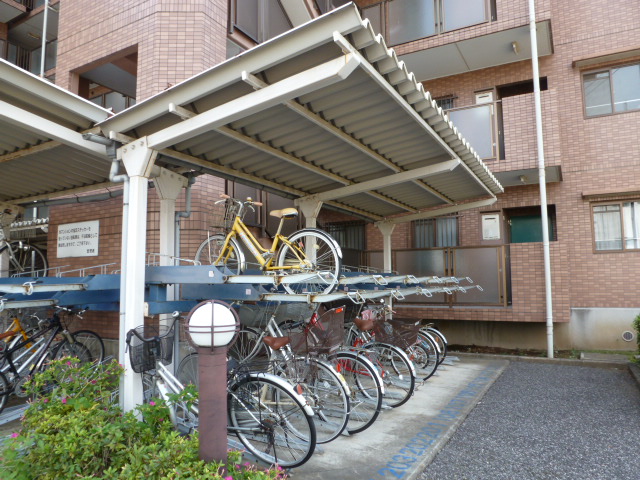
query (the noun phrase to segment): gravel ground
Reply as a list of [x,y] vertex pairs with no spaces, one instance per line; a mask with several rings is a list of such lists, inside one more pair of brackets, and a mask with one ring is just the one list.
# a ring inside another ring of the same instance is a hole
[[548,480],[552,479],[611,480],[640,480],[640,390],[626,368],[614,369],[525,362],[516,361],[510,364],[421,476],[419,480]]

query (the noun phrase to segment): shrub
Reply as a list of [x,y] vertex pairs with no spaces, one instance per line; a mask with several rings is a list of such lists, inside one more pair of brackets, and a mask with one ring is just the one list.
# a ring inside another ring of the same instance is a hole
[[633,322],[633,326],[635,330],[636,334],[636,339],[638,347],[638,352],[640,355],[640,314],[638,314],[635,318]]
[[[123,412],[113,400],[123,369],[116,361],[96,367],[78,362],[74,359],[64,359],[52,362],[48,369],[27,383],[28,392],[35,398],[25,413],[20,431],[13,434],[2,452],[0,476],[3,480],[33,480],[99,479],[120,480],[146,479],[157,480],[189,479],[226,480],[272,480],[286,478],[280,469],[260,470],[247,463],[242,464],[242,452],[230,451],[225,471],[219,463],[207,463],[199,459],[197,434],[189,437],[178,435],[170,421],[166,405],[159,400],[140,406],[136,412]],[[138,420],[137,412],[146,421]]]

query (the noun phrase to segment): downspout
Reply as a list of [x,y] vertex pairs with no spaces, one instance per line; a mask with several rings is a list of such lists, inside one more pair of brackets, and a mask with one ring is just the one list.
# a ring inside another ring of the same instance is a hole
[[[196,175],[188,175],[188,184],[186,188],[185,199],[185,210],[175,212],[174,244],[174,258],[180,258],[180,227],[181,219],[190,217],[192,210],[191,198],[192,200],[191,189],[192,185],[196,182]],[[174,344],[174,358],[180,358],[180,340],[179,336],[180,329],[176,328],[174,333],[175,337]],[[180,284],[174,284],[174,299],[176,300],[180,298]],[[177,368],[177,362],[174,362],[174,367]]]
[[[128,241],[128,228],[129,196],[129,178],[127,174],[119,174],[121,161],[117,159],[117,149],[120,145],[115,141],[93,134],[84,134],[83,139],[106,145],[106,152],[111,161],[111,165],[109,175],[109,180],[114,183],[123,183],[123,213],[122,228],[121,251],[121,263],[119,313],[119,318],[121,329],[124,325],[124,300],[126,280],[125,269],[123,268],[127,263],[127,250],[125,247]],[[124,339],[127,332],[119,331],[119,362],[124,365],[125,347]]]
[[554,358],[553,320],[552,301],[552,293],[549,237],[547,203],[545,161],[543,139],[541,104],[538,60],[537,37],[535,18],[535,0],[529,0],[530,33],[533,75],[535,110],[539,179],[543,246],[544,273],[546,309],[547,358]]
[[45,0],[44,11],[43,24],[43,28],[41,48],[40,76],[42,78],[44,78],[45,67],[46,47],[46,41],[48,24],[48,20],[49,0]]

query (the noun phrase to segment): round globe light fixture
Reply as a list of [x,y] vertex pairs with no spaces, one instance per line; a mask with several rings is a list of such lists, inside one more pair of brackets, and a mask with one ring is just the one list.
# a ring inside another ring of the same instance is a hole
[[239,318],[236,312],[227,304],[223,302],[215,300],[207,300],[196,305],[190,312],[187,317],[187,325],[186,332],[192,344],[197,347],[208,348],[221,347],[229,345],[234,341],[239,329]]

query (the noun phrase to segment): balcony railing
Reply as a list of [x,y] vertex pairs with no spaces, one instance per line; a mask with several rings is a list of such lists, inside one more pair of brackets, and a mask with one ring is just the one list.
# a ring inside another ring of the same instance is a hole
[[499,158],[499,147],[500,143],[499,139],[498,118],[497,112],[499,102],[491,102],[482,104],[452,109],[447,112],[449,118],[482,159],[494,159]]
[[[412,304],[506,306],[510,303],[509,254],[509,245],[500,246],[474,247],[454,247],[435,249],[422,249],[396,250],[392,252],[392,261],[396,272],[403,274],[410,274],[418,276],[463,276],[471,278],[475,283],[481,286],[482,290],[472,289],[465,293],[442,294],[435,294],[431,298],[417,295],[408,297],[403,302]],[[368,266],[382,270],[383,264],[382,251],[369,251],[368,256]]]

